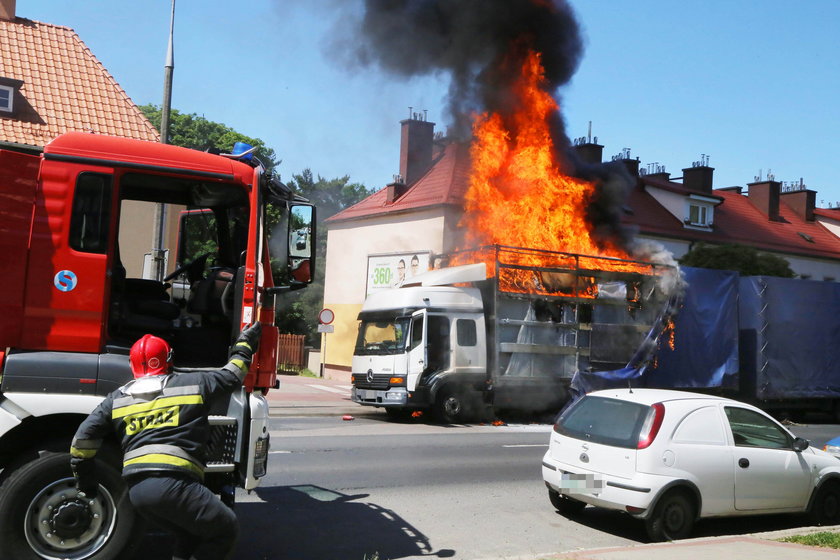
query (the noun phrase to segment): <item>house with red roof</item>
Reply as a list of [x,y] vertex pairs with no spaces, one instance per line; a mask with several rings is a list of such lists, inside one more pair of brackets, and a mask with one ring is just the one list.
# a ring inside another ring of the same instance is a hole
[[63,132],[78,131],[119,136],[152,141],[159,141],[158,132],[77,34],[71,28],[16,17],[16,0],[0,0],[0,128],[0,146],[38,153],[45,144]]
[[[0,0],[0,148],[35,154],[42,152],[45,145],[64,132],[75,131],[109,135],[159,142],[159,133],[72,28],[30,20],[16,15],[16,0]],[[141,276],[146,256],[154,245],[154,219],[151,210],[126,202],[122,212],[125,220],[130,220],[132,234],[120,242],[126,267],[132,276]],[[170,242],[175,233],[177,216],[172,216],[168,227]]]
[[[434,125],[417,116],[401,122],[400,174],[391,184],[328,219],[324,305],[335,313],[334,330],[329,339],[324,360],[326,376],[348,380],[359,312],[366,296],[377,290],[396,286],[435,265],[435,257],[458,248],[462,233],[459,227],[470,169],[469,151],[466,145],[444,142],[434,136]],[[682,177],[673,177],[661,169],[646,173],[638,159],[621,158],[635,182],[624,206],[623,224],[635,230],[637,241],[656,242],[679,258],[697,244],[745,244],[784,257],[800,277],[823,281],[840,281],[840,209],[815,209],[816,192],[806,188],[786,187],[774,180],[759,180],[744,187],[713,189],[713,170],[704,159],[682,170]],[[586,141],[574,147],[580,159],[591,164],[602,163],[603,146]]]

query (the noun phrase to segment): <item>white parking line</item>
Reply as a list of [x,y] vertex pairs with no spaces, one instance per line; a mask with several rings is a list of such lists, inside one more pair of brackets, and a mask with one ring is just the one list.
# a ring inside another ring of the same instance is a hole
[[310,384],[307,386],[321,390],[343,395],[350,395],[350,388],[326,386],[320,385]]

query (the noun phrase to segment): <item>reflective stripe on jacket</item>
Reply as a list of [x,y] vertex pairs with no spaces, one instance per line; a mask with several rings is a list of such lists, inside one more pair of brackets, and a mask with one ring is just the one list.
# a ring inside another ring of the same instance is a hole
[[77,467],[92,460],[106,437],[113,433],[117,435],[124,453],[123,476],[152,471],[178,471],[202,479],[207,455],[207,443],[210,431],[208,416],[212,402],[215,398],[228,395],[240,386],[247,370],[247,365],[238,360],[216,370],[179,373],[141,378],[131,382],[109,394],[78,428],[71,447],[71,462],[75,472]]

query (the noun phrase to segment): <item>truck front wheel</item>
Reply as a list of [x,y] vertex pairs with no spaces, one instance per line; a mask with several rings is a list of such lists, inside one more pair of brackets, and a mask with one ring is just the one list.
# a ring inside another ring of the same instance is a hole
[[69,452],[40,451],[37,459],[24,463],[8,476],[0,487],[0,548],[4,556],[18,560],[111,560],[130,557],[127,551],[135,541],[143,536],[142,526],[129,501],[125,486],[117,469],[109,463],[98,461],[99,495],[94,499],[84,498],[76,491],[69,460]]

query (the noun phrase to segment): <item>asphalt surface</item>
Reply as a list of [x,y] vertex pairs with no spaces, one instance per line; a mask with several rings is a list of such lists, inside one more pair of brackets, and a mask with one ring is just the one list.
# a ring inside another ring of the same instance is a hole
[[[669,543],[645,544],[617,547],[562,551],[556,554],[545,554],[534,556],[506,557],[510,560],[562,559],[591,560],[712,560],[780,560],[785,559],[814,560],[840,557],[840,551],[783,542],[779,540],[789,536],[824,531],[840,532],[840,526],[828,527],[804,527],[779,531],[730,536],[698,538]],[[359,406],[350,401],[350,383],[334,380],[292,376],[282,376],[279,390],[272,391],[268,396],[272,416],[292,417],[309,416],[341,417],[345,421],[366,417],[381,417],[386,414],[380,409]],[[833,437],[832,428],[819,431],[810,430],[813,443],[821,446],[824,440]],[[807,431],[796,425],[791,425],[790,429],[796,433]],[[478,555],[475,560],[485,560]]]

